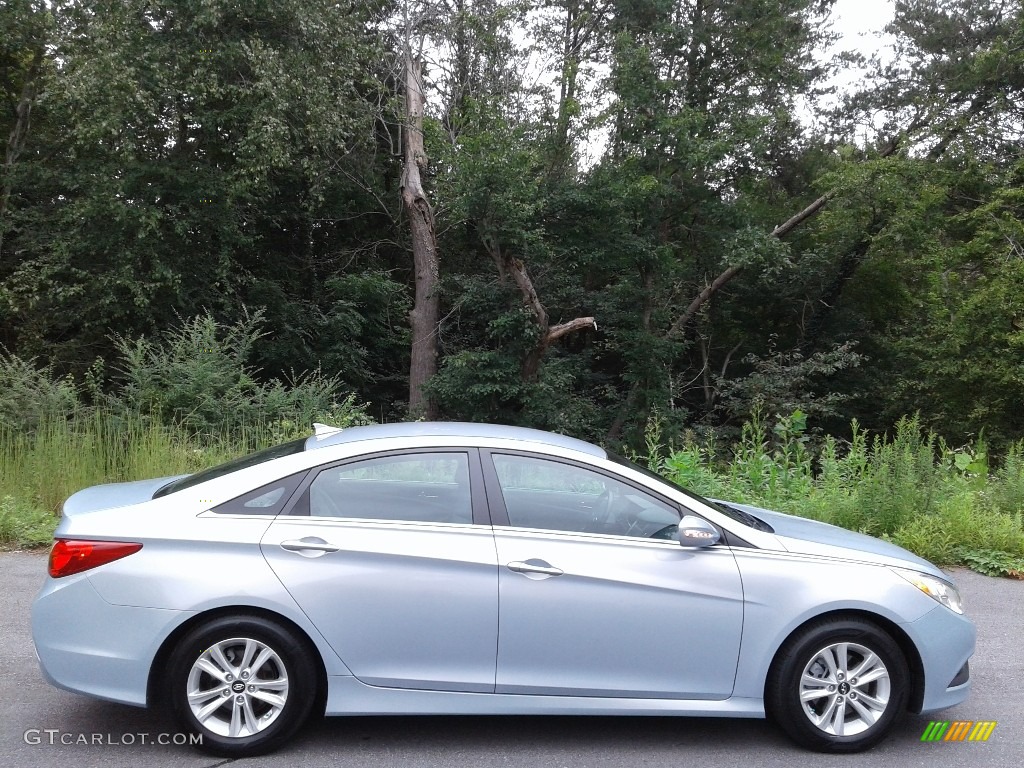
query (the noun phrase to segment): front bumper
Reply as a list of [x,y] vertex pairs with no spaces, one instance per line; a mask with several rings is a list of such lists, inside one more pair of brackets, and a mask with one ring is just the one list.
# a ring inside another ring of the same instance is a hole
[[51,684],[70,691],[120,703],[139,706],[146,706],[149,671],[160,644],[189,612],[160,609],[112,605],[101,598],[84,573],[59,579],[48,578],[32,605],[32,628],[33,640],[43,676]]
[[924,674],[924,689],[921,713],[927,713],[953,706],[962,702],[968,697],[971,686],[968,663],[975,650],[976,634],[975,626],[969,619],[942,606],[936,607],[916,621],[901,625],[916,646],[920,655]]

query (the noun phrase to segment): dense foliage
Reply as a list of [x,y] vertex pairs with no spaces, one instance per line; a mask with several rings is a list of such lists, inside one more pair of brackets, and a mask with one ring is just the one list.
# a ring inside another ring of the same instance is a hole
[[[10,365],[40,369],[60,386],[34,390],[26,370],[7,398],[67,400],[74,389],[88,406],[113,397],[137,411],[173,415],[193,431],[211,428],[219,402],[245,421],[280,402],[304,419],[339,392],[352,393],[379,420],[408,418],[413,259],[408,211],[402,205],[404,135],[415,129],[403,111],[408,61],[424,61],[424,211],[436,239],[440,321],[424,341],[437,347],[438,372],[423,387],[441,417],[529,424],[636,449],[654,412],[669,436],[686,429],[721,442],[736,439],[756,408],[772,418],[801,409],[815,429],[850,437],[850,421],[882,433],[908,412],[951,445],[967,445],[982,434],[1000,456],[1024,434],[1024,141],[1024,12],[1018,0],[896,0],[894,59],[868,64],[865,78],[844,99],[824,92],[830,73],[849,59],[824,60],[831,0],[254,0],[9,0],[0,7],[0,137],[7,137],[0,179],[0,340]],[[173,358],[186,370],[182,349],[217,328],[239,328],[230,345],[247,366],[224,371],[200,354],[194,360],[215,387],[208,402],[194,402],[183,377],[157,381],[151,372]],[[291,402],[287,380],[300,384],[302,402]]]

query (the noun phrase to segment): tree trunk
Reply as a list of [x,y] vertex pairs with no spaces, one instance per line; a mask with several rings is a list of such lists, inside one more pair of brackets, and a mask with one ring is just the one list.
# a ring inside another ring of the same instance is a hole
[[406,119],[403,134],[404,163],[401,190],[403,205],[409,221],[415,276],[415,296],[410,318],[412,335],[409,386],[409,413],[436,420],[438,414],[436,404],[424,391],[424,385],[436,374],[438,365],[438,339],[439,297],[438,293],[439,265],[435,223],[432,208],[423,187],[422,176],[427,164],[423,133],[424,94],[421,74],[422,62],[407,50],[405,58],[405,101]]
[[554,153],[554,165],[563,169],[571,155],[569,132],[571,116],[574,107],[581,54],[580,50],[579,7],[575,0],[571,0],[565,4],[565,21],[562,33],[562,57],[560,77],[560,90],[555,134]]
[[511,276],[523,298],[524,304],[533,314],[539,330],[537,343],[527,354],[521,364],[521,377],[524,382],[532,382],[537,380],[541,363],[550,345],[561,337],[573,332],[588,328],[597,329],[596,319],[590,316],[577,318],[554,326],[550,325],[549,316],[539,297],[523,262],[503,251],[497,239],[493,234],[487,233],[482,238],[485,247],[495,263],[502,277]]
[[15,121],[7,141],[3,169],[3,182],[0,191],[0,259],[2,259],[6,216],[13,187],[12,173],[18,158],[24,148],[29,133],[31,112],[37,93],[38,80],[44,52],[41,46],[35,50],[32,61],[26,73],[21,95],[15,111]]

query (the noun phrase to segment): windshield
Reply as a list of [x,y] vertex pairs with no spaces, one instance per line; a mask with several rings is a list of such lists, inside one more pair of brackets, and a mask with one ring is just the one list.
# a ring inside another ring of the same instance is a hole
[[739,508],[720,502],[710,500],[701,496],[654,472],[643,466],[629,460],[608,450],[607,454],[609,459],[637,471],[651,479],[668,485],[678,492],[697,502],[708,506],[733,520],[756,530],[774,532],[770,525],[753,515]]
[[254,466],[274,459],[298,453],[304,450],[307,438],[302,438],[256,452],[198,472],[170,483],[157,490],[152,498],[158,498],[240,470]]

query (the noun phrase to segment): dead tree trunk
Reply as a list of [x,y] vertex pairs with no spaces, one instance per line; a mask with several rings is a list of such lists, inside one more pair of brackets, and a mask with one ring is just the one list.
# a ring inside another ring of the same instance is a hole
[[493,260],[502,276],[510,275],[522,295],[524,304],[534,317],[539,331],[536,343],[523,359],[521,365],[521,377],[524,382],[536,381],[542,361],[550,345],[560,338],[570,333],[587,328],[597,329],[596,319],[590,316],[576,318],[567,322],[551,326],[548,313],[541,302],[524,263],[519,259],[503,251],[496,237],[492,234],[485,234],[482,239],[485,247]]
[[424,391],[424,385],[436,374],[438,366],[439,276],[438,249],[433,211],[423,186],[422,177],[427,165],[423,134],[424,94],[421,72],[423,63],[407,50],[405,57],[405,105],[406,117],[403,138],[404,160],[401,193],[404,209],[408,218],[413,253],[415,286],[414,304],[409,316],[412,334],[409,386],[409,412],[431,419],[437,418],[437,405]]

